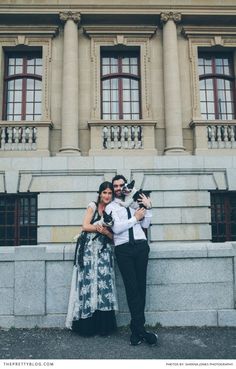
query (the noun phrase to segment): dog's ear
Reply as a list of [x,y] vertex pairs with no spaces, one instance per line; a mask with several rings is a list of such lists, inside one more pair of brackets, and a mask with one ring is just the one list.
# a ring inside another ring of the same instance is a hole
[[112,216],[112,210],[109,215],[110,216]]
[[152,191],[143,191],[143,193],[144,193],[146,197],[150,197],[150,195]]
[[135,180],[132,180],[130,184],[132,186],[134,186],[135,182]]

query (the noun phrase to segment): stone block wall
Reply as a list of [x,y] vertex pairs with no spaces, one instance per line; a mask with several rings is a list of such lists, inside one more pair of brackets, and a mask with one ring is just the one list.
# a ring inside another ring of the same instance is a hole
[[[157,245],[151,245],[150,258],[148,268],[146,312],[147,323],[151,325],[161,324],[165,326],[236,326],[235,294],[236,290],[235,277],[236,243],[227,243],[223,250],[222,245],[203,243],[197,243],[192,251],[191,245],[167,245],[164,249]],[[0,247],[0,327],[6,328],[15,327],[21,328],[44,327],[64,327],[70,288],[73,262],[74,245],[60,246],[47,245],[43,246]],[[129,321],[129,316],[123,284],[117,266],[116,269],[117,291],[118,296],[119,308],[117,319],[119,325],[127,325]]]
[[[209,157],[159,157],[151,156],[140,159],[132,157],[64,157],[46,158],[22,158],[2,159],[0,167],[0,193],[38,192],[38,244],[34,246],[5,247],[0,244],[0,326],[9,327],[54,326],[63,327],[68,301],[74,246],[72,239],[81,229],[84,211],[89,201],[96,200],[98,185],[105,180],[110,180],[117,173],[122,173],[129,179],[134,178],[136,187],[152,190],[153,217],[149,235],[151,250],[148,272],[147,305],[147,322],[154,325],[158,323],[166,325],[235,325],[236,320],[235,299],[236,294],[235,279],[235,243],[211,243],[210,190],[236,190],[236,159],[232,157],[213,158]],[[123,285],[117,269],[117,282],[120,307],[118,317],[119,324],[127,324],[129,318]]]
[[149,236],[150,241],[161,243],[171,242],[210,241],[211,236],[210,190],[235,190],[235,183],[236,167],[232,157],[227,157],[222,165],[221,159],[208,164],[206,160],[212,158],[188,157],[152,157],[132,158],[123,157],[74,157],[28,158],[1,159],[0,193],[11,193],[38,192],[38,244],[42,245],[49,244],[61,245],[70,244],[74,235],[80,232],[85,208],[90,201],[97,199],[97,190],[101,182],[105,180],[111,180],[116,173],[122,173],[129,179],[134,178],[137,189],[141,187],[152,191],[153,214],[152,225]]

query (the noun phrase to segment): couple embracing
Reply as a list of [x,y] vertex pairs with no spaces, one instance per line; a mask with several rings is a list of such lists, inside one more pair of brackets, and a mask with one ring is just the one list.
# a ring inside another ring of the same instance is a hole
[[[116,296],[113,253],[114,247],[116,259],[124,283],[128,305],[131,316],[130,328],[131,332],[130,345],[137,345],[144,341],[153,346],[157,343],[157,335],[144,329],[145,317],[146,276],[149,250],[150,250],[143,228],[148,228],[151,221],[151,205],[150,198],[140,193],[138,200],[138,205],[125,203],[122,189],[127,182],[126,178],[122,175],[116,175],[111,182],[103,182],[99,188],[97,202],[92,202],[88,205],[83,222],[82,233],[78,240],[75,254],[74,265],[68,310],[66,321],[66,326],[84,336],[101,335],[108,335],[116,330],[115,310],[118,309]],[[111,218],[105,223],[101,220],[106,209],[105,215]]]

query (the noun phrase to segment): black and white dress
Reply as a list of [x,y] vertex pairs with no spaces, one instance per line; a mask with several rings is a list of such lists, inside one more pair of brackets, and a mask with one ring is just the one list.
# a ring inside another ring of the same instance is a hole
[[[102,235],[94,239],[97,233],[88,232],[84,248],[83,259],[83,268],[76,263],[74,264],[72,279],[68,310],[66,321],[66,327],[78,332],[79,334],[88,336],[96,334],[106,335],[113,332],[116,328],[115,310],[118,310],[115,284],[113,246],[108,242],[104,248],[104,236]],[[92,224],[101,218],[98,213],[96,204],[92,202],[87,206],[93,209],[94,213]],[[77,254],[75,258],[77,261]]]

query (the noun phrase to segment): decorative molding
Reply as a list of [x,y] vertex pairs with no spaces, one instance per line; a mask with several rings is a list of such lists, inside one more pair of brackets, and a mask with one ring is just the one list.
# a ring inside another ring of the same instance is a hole
[[233,125],[236,126],[236,119],[230,120],[211,120],[200,119],[196,120],[192,120],[189,124],[189,127],[202,126],[207,126],[211,125],[218,126],[229,126]]
[[158,27],[156,26],[145,26],[139,25],[141,26],[131,25],[127,26],[117,25],[106,25],[108,26],[100,25],[97,25],[93,26],[84,26],[83,29],[84,33],[90,37],[99,37],[103,36],[106,37],[109,35],[114,35],[117,37],[121,35],[125,36],[126,37],[131,37],[136,36],[149,37],[153,36],[156,32]]
[[23,45],[28,45],[28,40],[26,40],[26,36],[24,35],[18,35],[16,41],[15,40],[16,46]]
[[99,119],[101,120],[94,120],[88,121],[88,125],[91,127],[114,126],[113,125],[125,126],[129,125],[138,126],[151,126],[155,128],[157,128],[157,121],[141,119],[142,120],[103,120]]
[[44,120],[34,121],[28,121],[24,120],[20,121],[16,121],[0,120],[0,128],[3,127],[12,127],[19,126],[36,127],[48,127],[51,129],[52,129],[54,125],[53,125],[52,121],[46,121],[48,120],[42,121]]
[[58,26],[50,26],[52,25],[47,26],[43,25],[37,26],[33,25],[27,26],[17,25],[19,26],[12,26],[0,25],[0,37],[2,36],[6,36],[10,37],[11,36],[15,36],[19,37],[20,35],[31,36],[37,36],[37,37],[41,36],[49,37],[53,37],[57,34],[58,30]]
[[236,27],[224,27],[218,26],[220,27],[214,26],[184,26],[182,29],[182,34],[187,38],[192,38],[196,37],[198,38],[201,36],[207,37],[220,36],[222,37],[227,35],[228,36],[236,36]]
[[223,47],[232,48],[236,48],[236,27],[222,27],[202,26],[204,27],[196,26],[184,26],[181,31],[183,35],[187,38],[189,47],[189,56],[191,68],[191,76],[192,98],[192,116],[195,121],[201,119],[200,105],[199,88],[198,61],[198,48],[207,48],[209,51],[211,47],[217,46],[221,46],[223,52]]
[[222,36],[214,36],[214,43],[215,45],[224,46],[224,39],[223,41]]
[[147,66],[151,59],[150,54],[151,56],[150,48],[151,50],[150,40],[151,36],[146,34],[143,38],[138,33],[135,38],[130,35],[121,35],[124,37],[119,37],[119,34],[112,34],[108,33],[107,35],[98,35],[91,37],[90,54],[92,66],[92,74],[91,95],[93,99],[91,115],[91,119],[100,119],[101,114],[100,109],[100,53],[101,47],[105,46],[109,46],[113,47],[122,41],[124,46],[131,47],[140,47],[141,73],[141,84],[142,84],[141,88],[142,98],[141,96],[143,119],[151,119],[151,113],[150,108],[151,104],[150,99],[150,90],[147,86],[151,83],[150,68]]
[[68,20],[72,20],[76,23],[80,24],[81,20],[81,14],[79,12],[65,11],[59,13],[59,17],[62,23],[64,23],[68,21]]
[[[24,37],[25,36],[15,34],[14,37],[9,36],[5,37],[0,33],[0,49],[6,47],[14,47],[20,45],[24,45],[30,47],[35,47],[42,48],[43,69],[42,74],[42,120],[50,120],[50,80],[52,44],[52,37],[46,37],[46,35],[39,34],[37,38],[35,33],[33,36],[28,34]],[[0,52],[0,64],[1,62],[1,58],[4,56]]]
[[127,41],[125,37],[123,36],[125,35],[117,35],[116,38],[116,44],[119,45],[126,45],[127,43]]
[[90,26],[84,26],[83,29],[84,33],[91,39],[90,50],[90,55],[92,66],[92,76],[91,96],[93,96],[91,119],[99,119],[101,114],[100,111],[100,51],[101,47],[106,46],[113,47],[119,45],[123,45],[129,47],[140,47],[141,69],[142,81],[142,110],[144,119],[149,119],[151,114],[150,109],[150,92],[147,87],[150,82],[151,77],[149,74],[150,69],[147,65],[150,61],[150,47],[150,40],[156,32],[158,28],[157,26],[141,26],[131,25],[127,26],[109,25],[92,25]]
[[181,22],[181,20],[182,16],[180,12],[174,12],[170,11],[172,12],[163,12],[160,14],[160,18],[161,24],[167,23],[169,20],[173,20],[176,24]]

